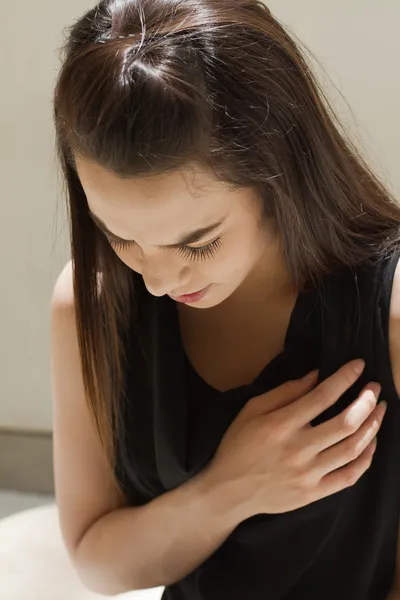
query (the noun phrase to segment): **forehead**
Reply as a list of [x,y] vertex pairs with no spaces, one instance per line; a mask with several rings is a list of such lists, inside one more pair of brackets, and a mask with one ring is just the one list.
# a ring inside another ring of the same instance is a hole
[[76,162],[79,176],[91,211],[108,226],[113,233],[127,239],[144,240],[148,243],[161,244],[197,227],[208,226],[213,221],[226,218],[234,208],[233,199],[239,194],[227,183],[218,181],[209,173],[194,165],[184,170],[150,177],[137,177],[129,179],[121,179],[97,164],[82,158],[77,158]]

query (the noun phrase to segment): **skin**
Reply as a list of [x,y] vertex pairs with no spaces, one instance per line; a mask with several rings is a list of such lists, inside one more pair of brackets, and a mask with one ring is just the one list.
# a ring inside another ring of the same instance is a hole
[[[141,275],[149,292],[155,296],[169,295],[175,297],[196,292],[212,284],[205,297],[199,301],[190,305],[190,309],[211,309],[222,305],[226,308],[249,302],[258,304],[294,295],[288,270],[283,259],[278,237],[272,226],[261,219],[262,203],[256,192],[249,188],[234,190],[228,184],[215,180],[211,175],[195,165],[186,170],[151,177],[122,180],[98,165],[85,159],[77,158],[77,169],[91,212],[104,223],[112,234],[135,243],[125,247],[110,242],[120,259],[128,266]],[[221,226],[184,250],[157,247],[175,244],[185,235],[196,229],[213,224],[223,220]],[[216,246],[201,259],[198,254],[192,257],[187,250],[203,248],[216,241]]]

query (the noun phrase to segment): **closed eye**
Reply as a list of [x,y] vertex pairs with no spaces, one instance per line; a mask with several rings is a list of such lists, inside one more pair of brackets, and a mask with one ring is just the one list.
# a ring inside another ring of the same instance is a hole
[[[183,245],[171,246],[171,249],[175,249],[180,255],[192,262],[200,260],[204,260],[212,258],[222,246],[221,236],[205,246],[195,248]],[[116,250],[127,250],[135,246],[135,242],[120,240],[107,236],[107,238],[111,246]]]

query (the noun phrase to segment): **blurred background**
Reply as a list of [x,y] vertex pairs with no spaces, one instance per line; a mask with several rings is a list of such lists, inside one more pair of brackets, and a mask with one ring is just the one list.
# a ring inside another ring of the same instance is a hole
[[[1,552],[1,520],[34,507],[54,504],[54,484],[52,458],[52,418],[49,343],[50,298],[55,280],[69,258],[67,222],[55,153],[51,107],[52,92],[59,66],[58,50],[61,44],[63,30],[95,3],[84,0],[22,0],[2,5],[0,125],[1,238],[0,266],[1,278],[0,314],[0,556]],[[334,0],[271,0],[268,4],[271,10],[314,54],[319,64],[307,55],[340,116],[364,154],[391,190],[398,196],[400,192],[400,76],[399,72],[400,44],[398,25],[400,18],[400,3],[395,0]],[[0,597],[11,600],[2,593],[0,576]]]

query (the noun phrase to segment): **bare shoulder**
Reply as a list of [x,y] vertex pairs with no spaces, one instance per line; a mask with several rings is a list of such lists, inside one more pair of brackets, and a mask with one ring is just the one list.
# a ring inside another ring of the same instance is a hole
[[52,309],[59,310],[69,310],[73,309],[74,304],[73,281],[73,273],[72,260],[70,260],[64,267],[57,278],[53,290],[51,301]]
[[[73,273],[73,267],[72,260],[69,260],[63,268],[57,278],[53,288],[51,301],[51,305],[53,312],[63,312],[70,315],[73,311],[74,305]],[[102,275],[99,272],[97,275],[98,291],[99,295],[101,292]]]
[[400,396],[400,261],[399,261],[396,268],[393,283],[390,307],[389,332],[389,341],[391,360],[391,364],[394,382],[399,396]]

